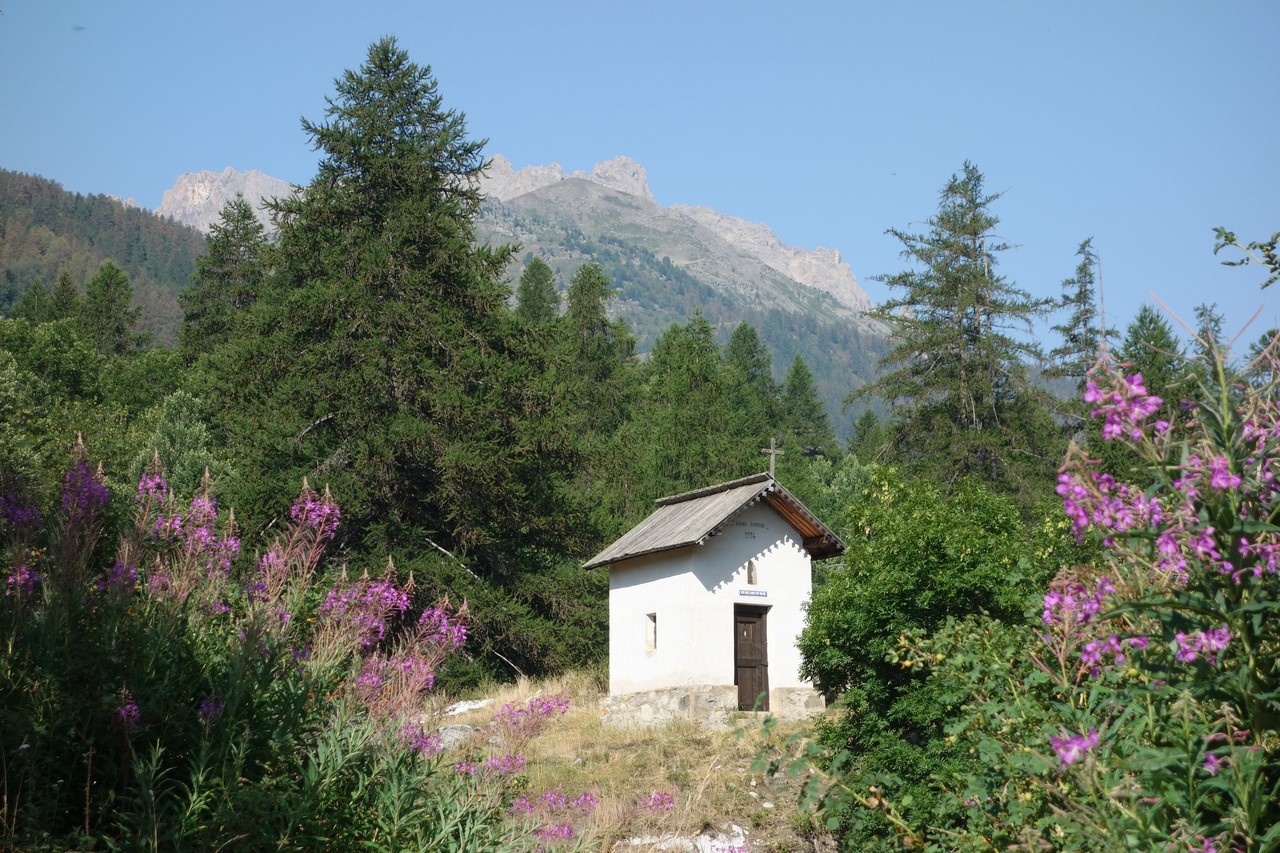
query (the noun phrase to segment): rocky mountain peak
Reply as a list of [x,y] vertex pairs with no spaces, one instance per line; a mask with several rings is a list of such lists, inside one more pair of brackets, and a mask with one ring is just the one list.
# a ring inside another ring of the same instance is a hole
[[295,189],[290,183],[267,175],[256,169],[240,172],[228,166],[222,172],[202,171],[180,175],[172,187],[164,192],[161,204],[156,212],[208,233],[211,225],[219,219],[223,206],[241,192],[254,208],[258,218],[265,226],[270,227],[269,216],[262,206],[263,202],[272,198],[291,195]]
[[628,157],[621,156],[595,164],[591,172],[576,170],[567,174],[557,162],[547,165],[531,165],[518,170],[503,155],[493,155],[481,185],[482,191],[489,197],[503,202],[571,178],[586,180],[625,194],[637,196],[656,203],[647,183],[647,173],[643,166]]

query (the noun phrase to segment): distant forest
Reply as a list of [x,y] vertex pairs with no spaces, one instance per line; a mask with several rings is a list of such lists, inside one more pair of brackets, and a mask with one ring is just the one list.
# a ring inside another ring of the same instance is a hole
[[0,304],[0,314],[9,315],[15,302],[36,280],[51,288],[64,271],[82,288],[105,260],[112,259],[127,273],[133,286],[134,304],[143,310],[138,328],[165,345],[176,343],[181,316],[177,295],[190,285],[197,257],[205,248],[205,236],[192,228],[103,195],[70,193],[53,180],[0,169]]

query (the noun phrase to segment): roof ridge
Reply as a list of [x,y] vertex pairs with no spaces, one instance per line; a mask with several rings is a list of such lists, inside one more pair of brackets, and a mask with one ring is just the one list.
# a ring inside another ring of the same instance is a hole
[[665,506],[715,494],[727,490],[756,483],[761,483],[774,479],[767,473],[762,472],[731,481],[670,496],[659,498],[654,502],[658,506]]

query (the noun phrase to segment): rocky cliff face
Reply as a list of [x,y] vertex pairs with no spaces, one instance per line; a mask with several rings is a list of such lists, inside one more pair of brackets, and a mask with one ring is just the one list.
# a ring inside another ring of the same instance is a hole
[[719,213],[710,207],[680,205],[672,205],[672,210],[709,229],[732,246],[758,259],[771,268],[803,284],[829,294],[843,305],[858,311],[866,311],[872,307],[871,300],[858,283],[851,269],[842,259],[838,250],[823,248],[809,250],[784,245],[768,226]]
[[482,184],[483,191],[490,198],[505,202],[527,193],[536,191],[568,179],[582,179],[628,195],[634,195],[656,203],[647,183],[647,173],[644,167],[627,157],[622,156],[596,164],[590,173],[581,170],[565,173],[560,165],[555,163],[543,166],[529,166],[516,171],[508,160],[500,155],[495,155],[491,160]]
[[[830,295],[843,306],[858,313],[872,308],[871,301],[837,250],[822,248],[812,250],[784,245],[768,226],[720,213],[712,208],[677,204],[668,209],[688,221],[690,232],[706,231],[736,251],[756,260],[793,281]],[[493,158],[481,188],[489,198],[505,203],[533,193],[542,193],[562,182],[578,179],[645,200],[660,210],[647,184],[647,173],[641,165],[626,157],[619,157],[596,164],[590,173],[581,170],[567,173],[557,164],[529,166],[516,171],[508,160],[499,155]]]
[[267,175],[257,170],[242,172],[227,166],[222,172],[204,171],[180,175],[174,185],[164,193],[161,204],[155,212],[206,232],[218,220],[224,205],[241,192],[254,208],[260,221],[269,228],[269,219],[261,204],[268,199],[291,195],[294,188],[287,182]]

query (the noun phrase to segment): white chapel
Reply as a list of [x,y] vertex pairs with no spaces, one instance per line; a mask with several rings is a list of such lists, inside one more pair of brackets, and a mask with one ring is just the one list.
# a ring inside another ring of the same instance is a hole
[[812,587],[812,561],[842,555],[843,542],[770,475],[763,473],[657,500],[652,514],[584,565],[586,569],[608,566],[610,702],[632,702],[653,722],[681,717],[698,718],[733,710],[766,711],[785,718],[802,718],[823,707],[822,697],[799,675],[801,660],[797,645]]

